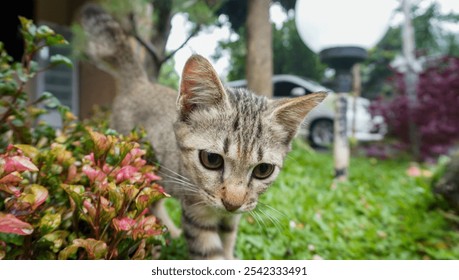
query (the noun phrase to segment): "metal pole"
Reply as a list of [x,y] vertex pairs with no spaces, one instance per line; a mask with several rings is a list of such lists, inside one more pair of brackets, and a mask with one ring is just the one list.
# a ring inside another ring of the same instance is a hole
[[341,93],[337,93],[337,97],[335,101],[335,109],[334,132],[334,146],[335,180],[339,181],[343,181],[347,180],[348,176],[348,172],[350,152],[349,147],[347,132],[347,119],[346,115],[347,109],[347,93],[339,92]]
[[415,47],[414,30],[410,16],[411,4],[410,0],[402,0],[402,7],[404,18],[402,33],[403,53],[406,64],[406,71],[404,76],[407,98],[408,96],[408,112],[409,132],[409,136],[411,144],[411,150],[415,159],[419,160],[420,156],[420,137],[417,126],[413,117],[413,110],[417,105],[417,95],[418,73],[420,71],[420,67],[416,59],[415,52]]
[[348,177],[348,173],[350,153],[348,137],[348,132],[347,110],[348,106],[347,97],[352,86],[352,76],[350,70],[341,68],[336,70],[336,81],[337,97],[335,101],[334,137],[334,158],[335,180],[340,181],[345,181]]
[[352,123],[351,129],[352,127],[352,141],[356,142],[356,136],[355,138],[356,130],[356,122],[357,102],[357,98],[360,97],[361,93],[361,82],[360,69],[360,65],[361,64],[357,63],[353,66],[352,70],[353,82],[353,99],[352,110],[353,114]]

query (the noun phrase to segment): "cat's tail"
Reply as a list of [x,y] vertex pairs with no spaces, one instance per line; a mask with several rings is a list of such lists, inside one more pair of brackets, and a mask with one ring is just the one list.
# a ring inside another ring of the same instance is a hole
[[79,21],[85,33],[85,52],[90,58],[96,62],[97,66],[107,71],[116,76],[124,78],[132,77],[139,78],[145,78],[146,74],[142,66],[134,52],[129,42],[129,37],[118,22],[107,12],[101,7],[96,4],[88,3],[80,9]]

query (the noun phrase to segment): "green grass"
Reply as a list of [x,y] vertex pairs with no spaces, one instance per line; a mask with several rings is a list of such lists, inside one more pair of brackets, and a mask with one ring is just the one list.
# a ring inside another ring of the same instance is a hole
[[[240,259],[312,259],[316,258],[331,259],[459,259],[459,232],[453,223],[446,219],[430,189],[428,179],[408,177],[405,172],[409,165],[407,160],[391,160],[383,161],[365,158],[351,158],[350,181],[332,188],[333,160],[331,154],[314,152],[300,142],[296,142],[278,179],[260,199],[262,203],[254,215],[245,214],[240,225],[236,253]],[[163,258],[174,259],[187,258],[185,242],[182,238],[170,242],[163,252]],[[170,199],[167,206],[172,210],[175,220],[179,221],[178,204]]]

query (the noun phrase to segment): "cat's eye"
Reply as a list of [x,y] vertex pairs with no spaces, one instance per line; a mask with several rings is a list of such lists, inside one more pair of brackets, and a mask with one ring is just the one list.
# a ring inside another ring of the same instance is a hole
[[269,177],[274,171],[275,170],[275,166],[272,164],[265,163],[261,163],[255,167],[252,173],[252,176],[257,179],[265,179]]
[[203,150],[201,150],[199,154],[199,157],[202,165],[206,168],[212,170],[217,170],[222,168],[224,163],[224,161],[221,155],[215,153],[211,153]]

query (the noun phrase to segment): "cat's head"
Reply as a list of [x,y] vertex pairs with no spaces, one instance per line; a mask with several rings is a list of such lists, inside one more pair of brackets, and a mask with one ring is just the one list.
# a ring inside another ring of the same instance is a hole
[[232,212],[243,212],[253,210],[257,204],[259,195],[264,192],[277,176],[282,167],[284,158],[289,150],[291,142],[307,113],[325,98],[326,93],[317,93],[295,98],[272,100],[254,94],[244,89],[224,88],[214,69],[206,59],[198,55],[194,55],[188,59],[183,71],[177,103],[178,109],[178,119],[174,126],[177,142],[182,154],[183,163],[196,188],[190,195],[199,197],[199,201],[215,208]]

